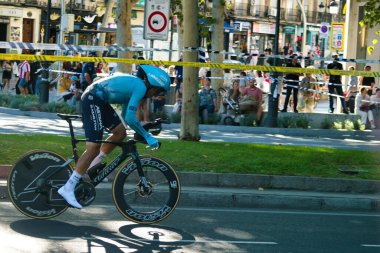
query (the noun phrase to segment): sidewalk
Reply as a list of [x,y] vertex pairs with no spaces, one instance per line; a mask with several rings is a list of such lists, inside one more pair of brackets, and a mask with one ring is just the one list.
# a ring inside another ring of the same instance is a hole
[[[356,131],[328,129],[311,129],[289,128],[278,128],[260,127],[238,126],[214,125],[206,125],[200,124],[199,127],[200,131],[213,131],[226,132],[235,134],[239,133],[260,134],[274,134],[272,135],[280,134],[297,137],[329,138],[340,139],[351,138],[349,139],[368,140],[376,140],[380,139],[380,130],[372,130]],[[4,113],[23,116],[27,116],[39,118],[54,119],[59,119],[56,113],[41,112],[31,111],[22,111],[15,109],[0,107],[0,113]],[[163,130],[180,130],[180,124],[176,123],[172,123],[170,124],[163,124]]]

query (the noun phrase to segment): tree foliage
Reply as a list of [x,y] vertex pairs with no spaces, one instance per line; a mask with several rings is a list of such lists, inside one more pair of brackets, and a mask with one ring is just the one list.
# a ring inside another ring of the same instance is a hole
[[362,21],[364,25],[370,28],[380,24],[380,1],[378,0],[368,0],[368,1],[364,6],[365,12],[364,17]]

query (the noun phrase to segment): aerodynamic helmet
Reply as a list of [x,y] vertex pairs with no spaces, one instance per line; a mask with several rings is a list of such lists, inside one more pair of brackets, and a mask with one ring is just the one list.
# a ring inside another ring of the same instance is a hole
[[154,87],[163,88],[167,93],[170,89],[171,79],[167,73],[161,69],[160,68],[148,65],[140,65],[140,67],[145,73],[149,83]]

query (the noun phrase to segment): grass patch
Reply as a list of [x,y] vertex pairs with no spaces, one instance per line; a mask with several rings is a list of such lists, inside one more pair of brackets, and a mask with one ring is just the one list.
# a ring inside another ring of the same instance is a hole
[[[380,180],[380,160],[379,151],[343,150],[338,149],[267,145],[257,144],[235,143],[191,142],[166,140],[160,140],[163,144],[162,148],[153,152],[145,149],[143,145],[139,145],[141,154],[148,154],[159,157],[167,161],[178,171],[229,173],[258,174],[300,176],[310,176],[336,178],[356,178]],[[47,149],[58,153],[65,157],[71,157],[70,138],[50,135],[34,135],[2,134],[0,143],[4,148],[0,149],[0,164],[14,164],[18,158],[28,151],[36,149]],[[359,169],[369,171],[352,176],[339,173],[338,169]],[[83,145],[79,146],[80,153],[83,152]],[[114,154],[120,152],[115,149]]]

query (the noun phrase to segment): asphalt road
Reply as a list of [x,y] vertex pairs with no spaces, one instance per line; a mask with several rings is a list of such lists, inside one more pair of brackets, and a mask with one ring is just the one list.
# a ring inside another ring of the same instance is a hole
[[119,252],[218,252],[316,252],[320,253],[327,252],[351,253],[364,252],[380,252],[380,215],[376,214],[291,211],[255,209],[248,209],[178,208],[169,218],[157,225],[140,225],[125,221],[112,205],[94,205],[81,210],[70,210],[53,220],[36,220],[30,219],[17,212],[10,202],[0,202],[0,251],[9,253],[16,252],[106,252],[110,253]]
[[[263,133],[259,134],[247,133],[213,129],[212,126],[200,131],[201,137],[201,141],[226,142],[254,143],[278,145],[289,145],[300,146],[321,147],[366,150],[380,150],[380,140],[364,140],[348,138],[339,139],[323,137],[290,136],[285,133],[283,134]],[[28,116],[17,115],[6,113],[0,113],[0,133],[12,133],[35,134],[54,134],[68,136],[68,127],[66,121],[58,119],[40,118]],[[169,125],[163,125],[164,129],[158,137],[165,139],[177,139],[179,134],[180,129]],[[83,134],[80,122],[73,122],[78,134]]]

